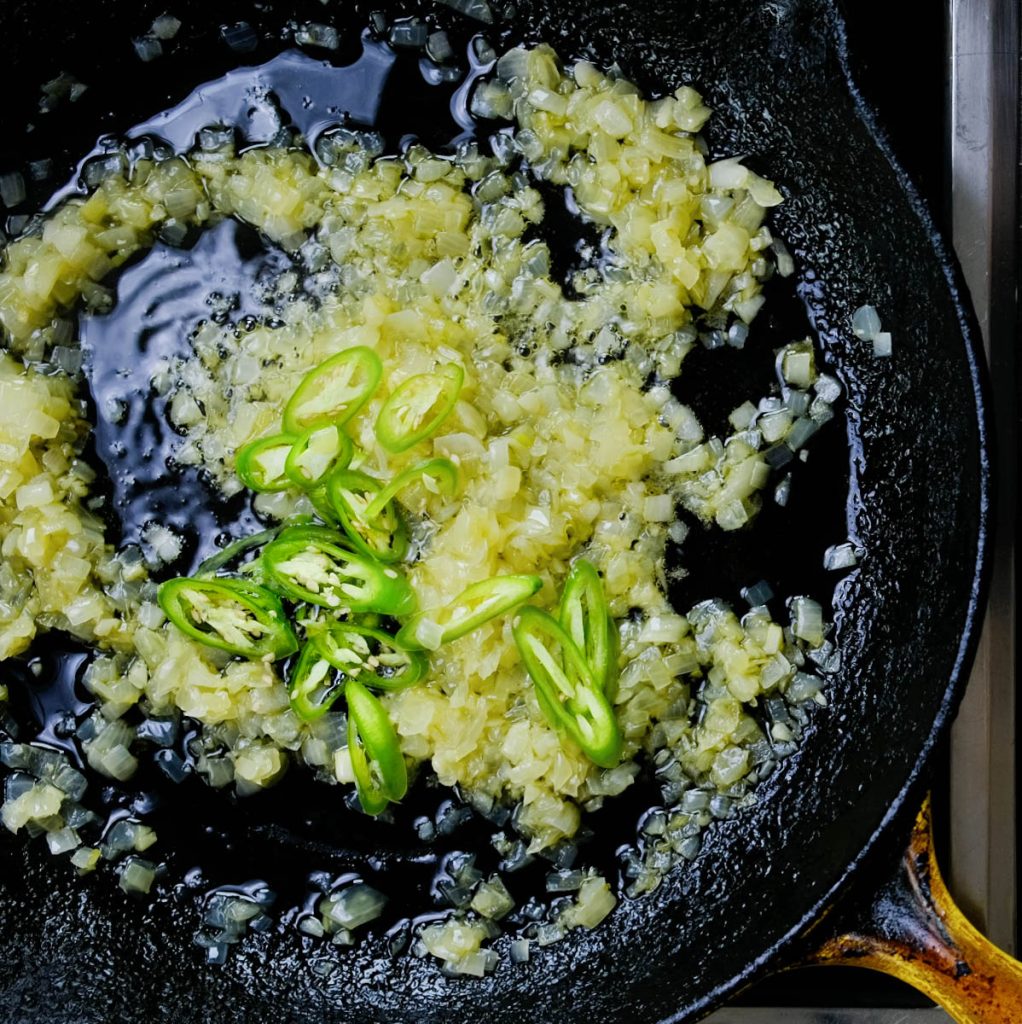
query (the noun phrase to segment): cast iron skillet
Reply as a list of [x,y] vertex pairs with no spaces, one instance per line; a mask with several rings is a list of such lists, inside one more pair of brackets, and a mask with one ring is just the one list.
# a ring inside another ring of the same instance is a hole
[[[624,900],[603,927],[547,948],[524,968],[504,965],[484,980],[450,980],[430,960],[391,959],[375,940],[339,957],[328,982],[319,977],[292,931],[255,936],[221,968],[205,968],[191,943],[195,908],[168,895],[152,906],[130,903],[100,879],[83,883],[41,852],[5,838],[0,844],[0,999],[8,1019],[24,1022],[227,1022],[680,1020],[695,1019],[756,976],[803,957],[829,925],[811,931],[870,860],[901,839],[923,793],[926,766],[960,698],[979,624],[989,546],[988,434],[977,333],[956,265],[848,78],[843,26],[830,0],[722,0],[549,3],[520,0],[507,35],[552,40],[561,52],[614,62],[651,91],[693,82],[717,111],[709,141],[717,153],[748,153],[780,183],[787,198],[773,222],[796,256],[804,308],[846,390],[848,531],[868,553],[858,569],[841,580],[834,600],[842,665],[800,751],[763,785],[759,805],[709,831],[699,857],[643,900]],[[135,60],[126,37],[143,32],[165,5],[123,0],[40,4],[17,0],[0,9],[4,163],[50,155],[67,168],[103,130],[125,130],[237,63],[218,38],[219,25],[245,18],[260,28],[277,29],[288,19],[329,20],[332,9],[317,2],[256,10],[243,2],[183,0],[172,7],[185,26],[166,58],[145,67]],[[893,360],[879,361],[846,330],[850,311],[867,300],[880,307],[896,341]],[[42,118],[32,115],[38,83],[67,68],[91,86],[81,103]],[[265,836],[242,831],[233,840],[239,850]],[[417,5],[373,3],[369,9],[413,11]],[[792,543],[768,531],[759,546]],[[252,62],[272,56],[274,46],[264,43]],[[264,847],[287,857],[286,842]],[[742,551],[720,553],[722,567]]]

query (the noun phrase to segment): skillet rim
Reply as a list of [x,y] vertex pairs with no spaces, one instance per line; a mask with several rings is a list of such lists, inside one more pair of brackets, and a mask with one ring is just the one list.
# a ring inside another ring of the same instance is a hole
[[[857,117],[891,170],[913,216],[917,219],[937,260],[955,310],[973,396],[978,445],[978,523],[975,560],[967,608],[954,664],[928,737],[908,771],[898,794],[864,845],[831,885],[789,930],[749,961],[746,967],[693,1002],[662,1018],[658,1024],[680,1024],[701,1019],[759,978],[793,965],[797,948],[818,927],[823,927],[830,911],[848,897],[853,886],[878,857],[908,814],[914,815],[936,751],[949,732],[964,697],[984,623],[993,565],[996,498],[994,467],[995,438],[991,386],[982,333],[956,253],[936,223],[929,206],[898,157],[878,112],[868,101],[856,81],[855,58],[850,51],[847,25],[838,0],[824,0],[836,49],[836,57]],[[880,886],[869,886],[871,895]]]

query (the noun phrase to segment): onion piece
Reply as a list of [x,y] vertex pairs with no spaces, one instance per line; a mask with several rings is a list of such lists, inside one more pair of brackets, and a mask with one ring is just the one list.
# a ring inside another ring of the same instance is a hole
[[119,874],[118,884],[126,893],[148,894],[156,877],[156,866],[150,862],[136,857],[130,857],[125,862]]
[[873,341],[877,333],[881,331],[881,322],[876,309],[870,305],[864,305],[855,310],[851,319],[852,331],[859,340]]
[[492,24],[494,20],[493,12],[487,0],[439,0],[439,2],[466,16],[487,24]]
[[320,912],[328,926],[352,930],[380,916],[387,901],[387,897],[367,884],[359,882],[326,897],[320,904]]
[[337,29],[329,25],[312,22],[307,22],[295,31],[295,41],[301,46],[313,46],[331,50],[339,49],[340,42]]
[[849,542],[827,547],[823,559],[824,568],[828,570],[838,570],[855,566],[858,562],[858,556],[855,546]]
[[152,61],[163,55],[163,50],[162,45],[159,39],[149,35],[133,39],[132,44],[136,53],[140,60],[147,63]]
[[255,50],[259,42],[259,37],[256,32],[248,22],[242,21],[229,25],[221,26],[220,36],[230,49],[238,53],[247,53]]
[[163,14],[154,19],[150,29],[150,34],[155,38],[162,41],[168,41],[174,38],[177,34],[181,27],[182,23],[178,18],[168,14]]
[[892,335],[888,332],[878,331],[873,338],[873,354],[877,357],[890,357],[893,351],[892,340]]
[[820,646],[824,639],[824,626],[822,610],[822,606],[816,601],[804,596],[800,596],[792,599],[790,603],[792,622],[792,630],[795,636],[804,640],[814,647]]
[[0,175],[0,200],[9,209],[16,206],[25,200],[27,194],[24,179],[20,172],[12,171]]

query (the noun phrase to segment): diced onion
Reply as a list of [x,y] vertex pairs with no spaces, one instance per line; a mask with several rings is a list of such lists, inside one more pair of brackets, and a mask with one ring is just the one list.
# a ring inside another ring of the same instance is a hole
[[854,544],[849,543],[844,543],[826,548],[823,560],[824,568],[828,570],[837,570],[851,567],[857,564],[858,558]]
[[121,888],[127,893],[148,894],[156,877],[155,865],[140,858],[132,857],[126,860],[120,872],[118,881]]
[[881,322],[876,309],[870,305],[865,305],[858,308],[853,314],[851,321],[852,329],[855,336],[861,340],[872,341],[881,330]]
[[351,930],[359,927],[380,916],[387,901],[386,896],[365,883],[355,883],[326,898],[321,905],[321,912],[334,925]]
[[161,56],[163,52],[162,44],[159,39],[153,36],[148,35],[132,40],[134,49],[140,60],[144,62],[150,62]]

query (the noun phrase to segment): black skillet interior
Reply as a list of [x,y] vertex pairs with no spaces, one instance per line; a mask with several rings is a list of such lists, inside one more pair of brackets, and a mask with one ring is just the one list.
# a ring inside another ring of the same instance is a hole
[[[847,390],[846,406],[795,478],[789,509],[769,508],[752,532],[724,543],[710,535],[692,537],[682,557],[695,571],[676,598],[680,608],[711,593],[737,600],[737,588],[766,575],[784,592],[834,588],[818,570],[822,548],[850,536],[868,552],[860,567],[839,581],[834,598],[843,663],[802,751],[767,781],[758,807],[711,830],[697,860],[644,900],[624,901],[604,928],[545,949],[525,968],[504,965],[484,981],[444,979],[433,962],[390,957],[385,935],[365,941],[354,952],[304,951],[293,929],[251,938],[220,968],[206,968],[190,940],[198,920],[194,900],[169,891],[194,858],[214,881],[294,873],[304,867],[373,869],[367,858],[377,833],[362,834],[318,794],[302,798],[298,781],[237,809],[193,786],[161,799],[167,819],[192,828],[172,859],[166,896],[152,906],[134,904],[102,878],[82,882],[37,847],[6,839],[0,843],[0,1005],[18,1022],[125,1021],[569,1020],[595,1014],[612,1021],[694,1015],[763,968],[831,902],[832,892],[897,808],[960,692],[965,636],[973,619],[985,514],[985,466],[968,317],[951,263],[903,178],[876,140],[845,80],[841,28],[831,5],[810,0],[519,4],[515,18],[489,35],[549,40],[563,53],[614,62],[651,91],[692,82],[717,110],[708,138],[714,154],[750,153],[752,165],[778,180],[787,198],[773,222],[797,258],[797,293],[777,291],[749,346],[762,357],[750,372],[759,381],[770,349],[810,323]],[[60,179],[103,131],[124,131],[239,63],[220,39],[219,26],[243,19],[275,36],[288,19],[363,24],[382,3],[341,11],[317,2],[256,10],[247,3],[177,3],[182,31],[163,58],[143,66],[129,45],[164,7],[97,0],[88,10],[62,1],[45,6],[8,2],[0,12],[4,57],[3,166],[54,156]],[[736,376],[727,352],[695,351],[682,376],[681,393],[711,423],[747,396],[751,379]],[[429,137],[436,96],[410,76],[395,80],[386,97],[397,129]],[[851,311],[866,301],[878,306],[895,337],[895,358],[880,361],[846,329]],[[67,69],[91,87],[78,104],[39,116],[36,85]],[[378,856],[384,862],[422,853],[387,835]],[[465,39],[480,27],[440,8],[439,17]],[[267,60],[285,44],[265,42],[245,62]],[[333,60],[358,56],[353,32]]]

